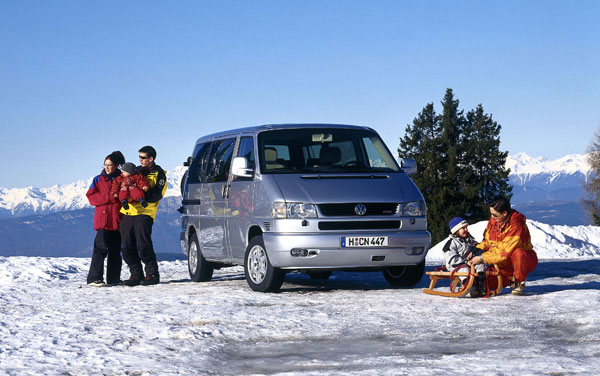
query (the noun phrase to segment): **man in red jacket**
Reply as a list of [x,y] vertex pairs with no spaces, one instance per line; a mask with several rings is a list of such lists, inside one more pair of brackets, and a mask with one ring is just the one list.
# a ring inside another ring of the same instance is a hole
[[481,263],[490,264],[498,264],[503,280],[503,286],[512,285],[511,295],[524,295],[525,283],[528,274],[535,270],[538,262],[537,255],[533,248],[525,216],[511,208],[510,201],[504,197],[498,197],[488,205],[491,216],[484,234],[484,239],[477,247],[485,251],[482,255],[473,258],[470,263],[477,264]]

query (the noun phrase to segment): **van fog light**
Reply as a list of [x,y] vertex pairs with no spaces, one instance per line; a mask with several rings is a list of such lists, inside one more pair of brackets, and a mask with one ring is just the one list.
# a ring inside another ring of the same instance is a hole
[[318,255],[319,251],[320,250],[314,249],[295,248],[290,251],[291,256],[294,257],[314,257]]
[[290,252],[292,257],[306,257],[308,254],[308,250],[306,249],[292,249]]
[[406,249],[405,252],[408,255],[419,255],[423,253],[424,251],[424,247],[412,247],[412,249]]

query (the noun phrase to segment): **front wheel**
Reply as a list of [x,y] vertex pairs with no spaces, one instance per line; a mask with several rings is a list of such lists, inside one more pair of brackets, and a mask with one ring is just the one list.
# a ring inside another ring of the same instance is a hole
[[196,233],[191,236],[188,253],[188,270],[192,281],[197,282],[203,282],[210,281],[212,277],[214,269],[212,263],[208,262],[202,255]]
[[396,287],[409,287],[413,286],[418,283],[421,279],[424,273],[425,261],[421,263],[416,265],[397,266],[395,267],[389,267],[383,270],[383,274],[388,283]]
[[263,238],[259,235],[252,238],[246,250],[245,256],[244,267],[246,281],[252,290],[260,292],[274,292],[278,291],[283,283],[285,276],[285,271],[272,266],[269,260],[264,244]]

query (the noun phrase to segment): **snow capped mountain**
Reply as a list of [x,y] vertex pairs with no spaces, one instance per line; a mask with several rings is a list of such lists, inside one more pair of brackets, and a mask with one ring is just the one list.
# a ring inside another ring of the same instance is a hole
[[[38,188],[32,187],[5,189],[0,187],[0,218],[14,216],[25,216],[29,215],[53,213],[81,209],[91,207],[86,197],[86,193],[90,186],[93,177],[64,185],[58,185],[48,188]],[[167,171],[167,191],[164,197],[180,196],[180,181],[186,169],[184,166],[178,166],[171,170]]]
[[540,157],[535,158],[530,156],[525,153],[519,153],[513,156],[509,155],[506,161],[506,167],[511,170],[510,176],[511,184],[516,185],[541,185],[541,186],[553,184],[562,185],[580,185],[582,178],[584,182],[590,172],[590,168],[587,162],[587,155],[577,154],[573,154],[554,160],[550,160]]
[[58,185],[48,188],[37,188],[33,187],[6,189],[0,187],[0,208],[13,214],[30,214],[42,212],[55,212],[80,209],[89,205],[85,196],[86,191],[89,186],[89,182],[85,180],[81,180],[74,183],[63,185]]
[[508,155],[506,162],[506,167],[511,169],[511,175],[531,175],[543,173],[564,173],[571,174],[579,172],[588,174],[590,170],[587,160],[587,155],[577,154],[571,154],[555,160],[551,160],[541,157],[532,157],[522,152],[514,155]]
[[[524,153],[507,156],[506,167],[512,170],[508,180],[513,187],[513,197],[511,202],[528,217],[545,223],[578,225],[590,223],[579,205],[579,199],[583,193],[582,186],[590,172],[585,155],[573,154],[554,160],[532,157]],[[32,187],[8,189],[0,188],[0,218],[21,217],[30,215],[54,213],[82,209],[90,207],[85,195],[92,179],[90,178],[69,184],[59,185],[48,188],[38,188]],[[165,197],[180,197],[180,181],[187,167],[179,166],[167,171],[168,189]],[[558,209],[555,205],[563,205]]]

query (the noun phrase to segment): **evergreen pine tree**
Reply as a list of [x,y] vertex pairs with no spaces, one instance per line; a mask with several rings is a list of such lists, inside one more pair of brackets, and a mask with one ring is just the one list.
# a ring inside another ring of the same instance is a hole
[[[411,177],[421,191],[425,199],[428,210],[428,218],[439,218],[443,213],[440,212],[440,207],[436,204],[443,202],[443,198],[440,194],[441,192],[438,188],[439,180],[446,177],[440,165],[443,154],[441,148],[441,132],[439,122],[440,117],[435,113],[433,103],[428,103],[413,121],[412,126],[408,125],[406,129],[404,138],[400,138],[400,144],[398,151],[401,156],[407,158],[415,159],[418,166],[418,173]],[[436,233],[440,231],[439,222],[428,220],[428,227],[431,233]]]
[[404,137],[400,138],[399,156],[416,159],[419,171],[412,179],[422,192],[428,207],[428,228],[432,235],[433,245],[448,236],[448,222],[452,217],[460,216],[472,222],[489,218],[489,212],[486,204],[495,196],[500,195],[510,196],[511,188],[508,184],[508,171],[505,167],[507,153],[499,150],[500,141],[499,137],[501,126],[485,113],[481,105],[464,115],[463,111],[459,109],[459,101],[455,99],[452,89],[447,89],[442,103],[443,113],[437,116],[432,103],[428,104],[406,129]]
[[466,123],[461,144],[464,152],[464,162],[465,170],[462,183],[462,188],[467,204],[464,215],[471,223],[489,218],[489,211],[487,204],[495,197],[499,195],[509,198],[512,196],[512,188],[508,183],[509,171],[505,166],[508,153],[500,151],[500,134],[501,126],[493,120],[491,115],[484,113],[483,105],[479,104],[476,109],[468,112],[466,118]]
[[586,193],[586,197],[582,200],[584,206],[590,215],[595,225],[600,226],[600,129],[596,133],[594,138],[588,147],[588,151],[587,160],[590,167],[590,174],[584,186]]

